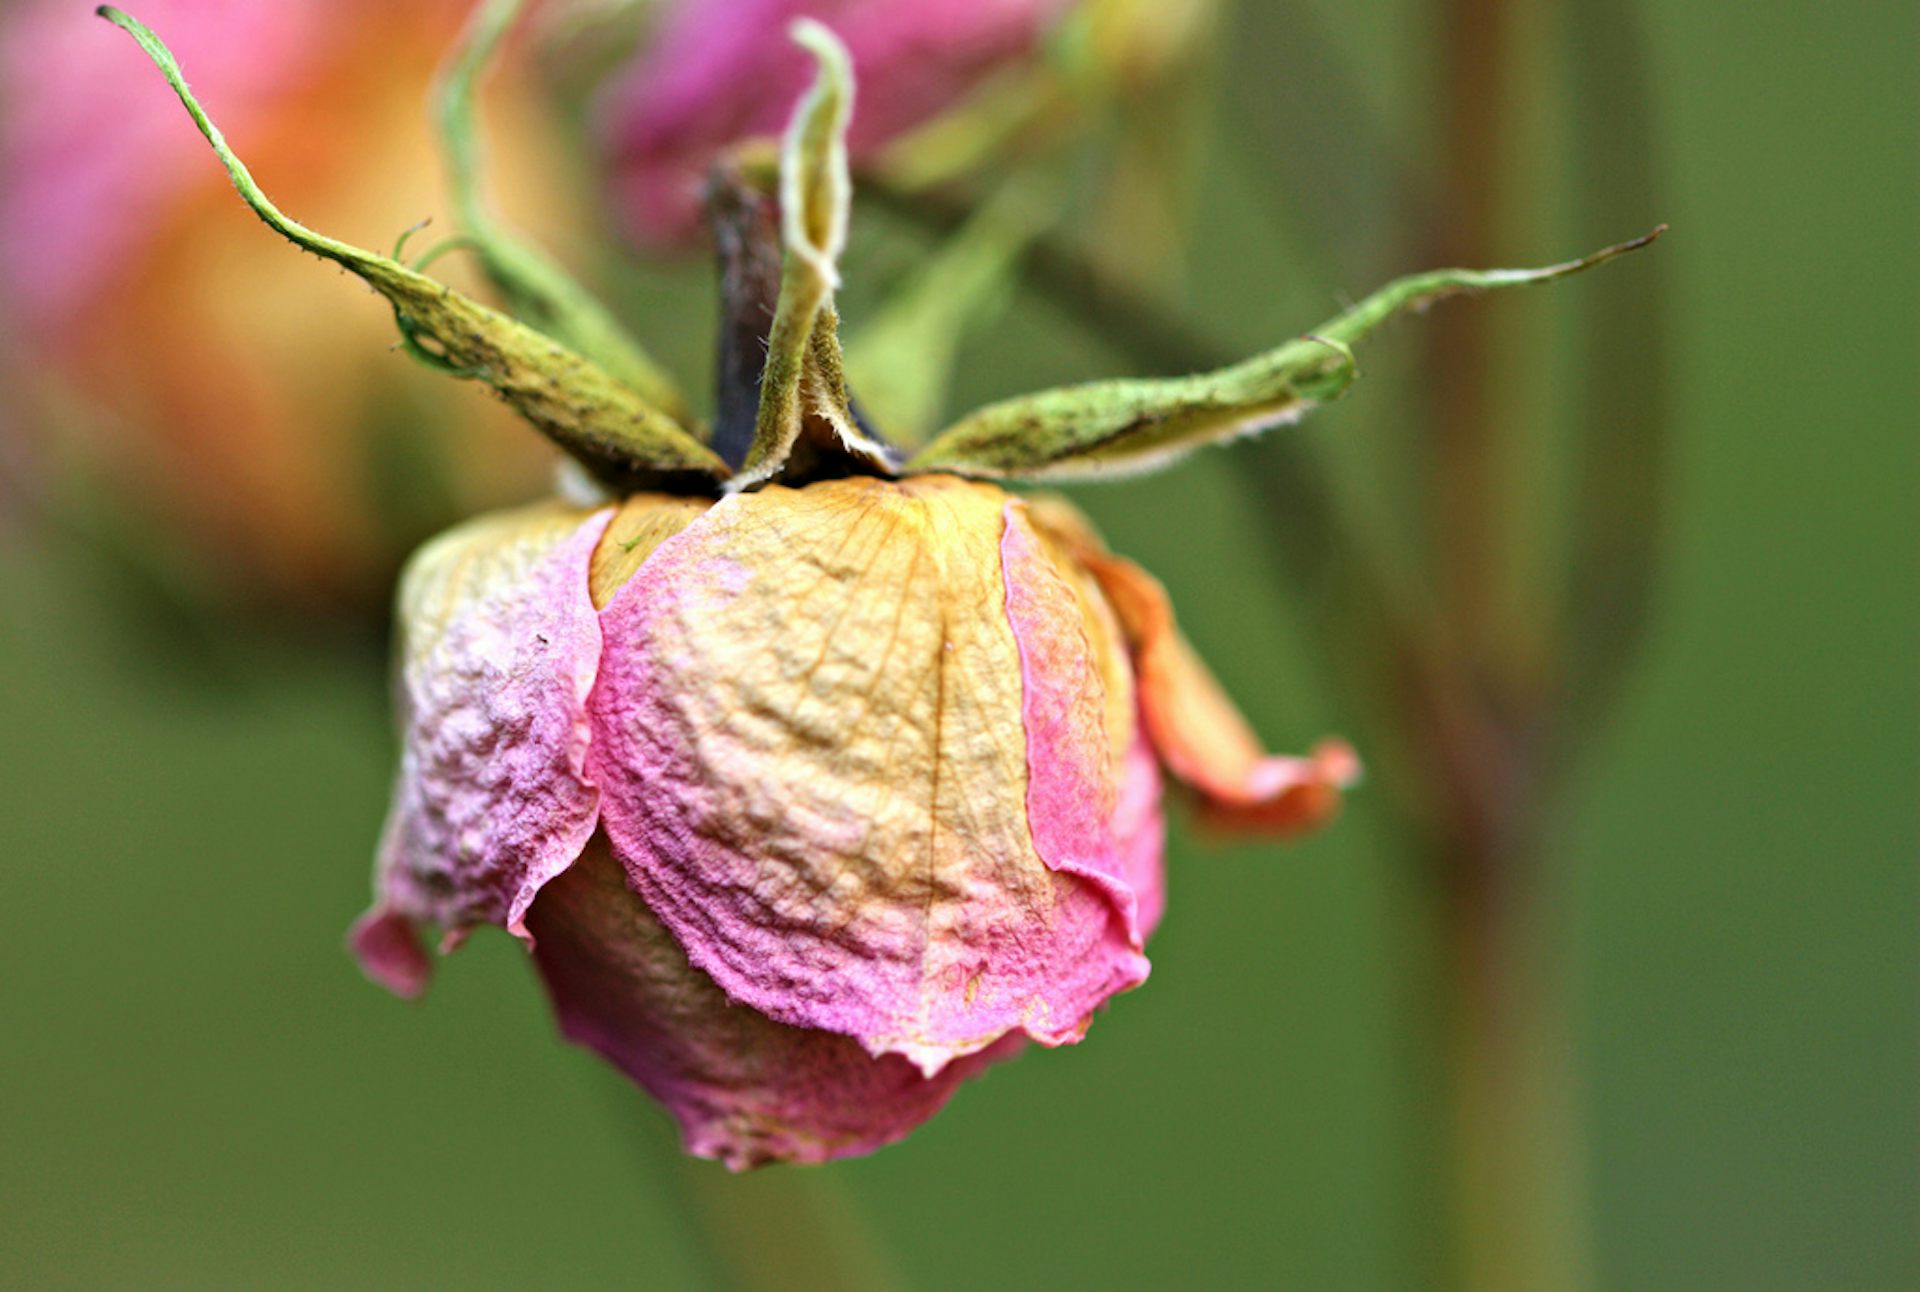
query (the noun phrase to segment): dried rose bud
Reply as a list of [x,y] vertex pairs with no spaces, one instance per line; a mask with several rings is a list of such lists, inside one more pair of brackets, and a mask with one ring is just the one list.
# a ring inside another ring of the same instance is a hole
[[400,593],[403,768],[381,854],[378,905],[355,936],[368,971],[403,995],[423,988],[429,966],[411,929],[436,924],[455,942],[483,922],[528,936],[567,1034],[601,1051],[674,1110],[691,1150],[742,1165],[769,1157],[817,1161],[894,1140],[938,1108],[957,1082],[1027,1038],[1050,1046],[1079,1040],[1098,1005],[1147,977],[1144,943],[1162,911],[1160,761],[1212,803],[1276,831],[1308,828],[1328,818],[1355,763],[1337,744],[1306,760],[1265,758],[1173,627],[1158,585],[1103,549],[1078,515],[1056,500],[1021,501],[988,484],[929,474],[899,481],[860,477],[734,494],[714,504],[650,494],[587,513],[556,506],[484,518],[443,537],[415,558]]
[[367,972],[403,996],[422,992],[430,972],[421,927],[437,926],[448,949],[483,924],[527,939],[566,1033],[606,1055],[676,1113],[691,1151],[738,1165],[858,1154],[899,1137],[937,1110],[959,1081],[1024,1045],[1077,1042],[1100,1005],[1146,978],[1145,943],[1163,910],[1161,771],[1218,819],[1277,834],[1326,822],[1359,769],[1346,745],[1328,741],[1306,759],[1268,756],[1177,630],[1164,591],[1058,499],[1013,497],[994,482],[1152,468],[1195,448],[1294,421],[1352,381],[1351,345],[1396,312],[1457,292],[1549,280],[1600,262],[1621,249],[1540,271],[1440,271],[1397,281],[1307,335],[1232,367],[1187,378],[1106,382],[1027,395],[974,412],[910,453],[874,435],[848,397],[833,301],[849,206],[846,132],[853,86],[847,51],[819,24],[795,24],[821,70],[785,135],[779,179],[780,273],[749,437],[696,433],[588,356],[395,263],[296,225],[267,200],[194,102],[164,46],[132,20],[111,11],[160,64],[258,215],[297,244],[351,270],[392,301],[409,344],[456,374],[484,381],[602,482],[605,504],[554,503],[470,521],[422,549],[403,578],[398,606],[401,768],[377,866],[375,903],[351,936]]

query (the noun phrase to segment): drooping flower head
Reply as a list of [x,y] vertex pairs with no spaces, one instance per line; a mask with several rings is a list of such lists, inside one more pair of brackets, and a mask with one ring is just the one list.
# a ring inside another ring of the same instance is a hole
[[[866,425],[849,398],[833,301],[847,219],[848,53],[820,24],[795,25],[820,70],[785,133],[777,196],[781,271],[748,438],[688,428],[590,355],[475,304],[397,263],[311,232],[271,206],[202,116],[198,118],[254,210],[290,239],[356,273],[393,302],[409,344],[455,373],[484,380],[601,481],[600,496],[478,518],[428,544],[403,577],[398,609],[401,766],[377,864],[375,901],[351,940],[369,974],[404,996],[423,991],[432,967],[421,935],[437,928],[449,950],[479,925],[498,925],[528,942],[566,1034],[604,1054],[675,1113],[690,1151],[741,1165],[836,1158],[895,1140],[937,1110],[964,1078],[1026,1046],[1077,1042],[1102,1005],[1147,977],[1146,942],[1163,912],[1162,776],[1224,821],[1283,835],[1325,823],[1358,766],[1337,740],[1302,758],[1268,756],[1177,630],[1164,591],[1059,499],[1008,493],[1005,482],[1149,467],[1192,448],[1294,420],[1352,379],[1351,344],[1395,311],[1453,292],[1561,276],[1595,259],[1537,271],[1444,271],[1395,283],[1306,336],[1234,367],[1186,379],[1104,382],[1009,400],[971,415],[912,451]],[[153,53],[197,114],[163,49],[131,20],[119,18]],[[552,331],[590,340],[593,329],[548,316]]]

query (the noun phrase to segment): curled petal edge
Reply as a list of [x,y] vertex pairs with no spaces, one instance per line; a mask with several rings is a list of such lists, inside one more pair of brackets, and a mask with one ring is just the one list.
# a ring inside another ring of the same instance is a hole
[[1078,512],[1056,500],[1036,500],[1034,517],[1070,549],[1096,580],[1121,625],[1134,657],[1142,723],[1167,771],[1199,797],[1204,817],[1212,823],[1233,829],[1292,835],[1319,829],[1337,816],[1343,791],[1359,782],[1362,766],[1352,747],[1339,738],[1320,741],[1305,757],[1268,754],[1247,722],[1179,630],[1163,584],[1138,566],[1107,551]]
[[598,667],[600,635],[588,588],[591,559],[616,512],[540,505],[476,519],[444,535],[417,554],[403,579],[400,600],[401,769],[376,868],[376,902],[349,932],[349,946],[369,977],[404,998],[424,992],[432,969],[420,937],[423,925],[442,928],[441,952],[454,950],[477,923],[493,923],[530,942],[523,918],[542,886],[574,863],[598,819],[598,791],[583,775],[589,736],[584,702]]

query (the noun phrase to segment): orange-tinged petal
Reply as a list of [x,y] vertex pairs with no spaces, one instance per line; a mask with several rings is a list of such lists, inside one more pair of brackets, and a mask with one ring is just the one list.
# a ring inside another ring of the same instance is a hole
[[1097,581],[1132,645],[1143,725],[1158,754],[1173,775],[1197,793],[1209,818],[1232,827],[1288,833],[1310,830],[1326,823],[1337,812],[1342,790],[1358,780],[1360,763],[1349,745],[1339,740],[1322,741],[1306,758],[1268,755],[1258,738],[1176,626],[1170,602],[1160,582],[1133,563],[1107,552],[1089,526],[1068,505],[1052,499],[1034,505],[1035,518],[1066,544]]

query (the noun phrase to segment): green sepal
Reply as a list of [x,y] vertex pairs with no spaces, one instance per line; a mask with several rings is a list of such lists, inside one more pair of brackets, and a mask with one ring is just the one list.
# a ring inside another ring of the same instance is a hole
[[1260,356],[1211,372],[1183,378],[1115,380],[1062,388],[1007,400],[979,410],[947,429],[904,465],[908,473],[945,472],[991,479],[1074,478],[1152,470],[1202,446],[1289,424],[1341,394],[1357,375],[1351,347],[1390,318],[1449,296],[1552,281],[1584,270],[1645,245],[1665,231],[1663,225],[1647,235],[1573,261],[1532,270],[1436,270],[1399,279],[1305,335]]
[[664,412],[685,422],[689,407],[674,381],[608,311],[555,260],[505,227],[483,198],[480,181],[481,159],[474,119],[476,83],[523,8],[523,0],[486,0],[475,12],[441,75],[435,99],[436,115],[450,174],[452,193],[464,234],[459,244],[473,252],[514,315],[595,362]]
[[284,215],[270,202],[188,88],[175,58],[152,31],[113,6],[101,6],[96,12],[129,33],[161,71],[216,154],[243,199],[265,223],[293,243],[354,273],[390,302],[406,348],[425,363],[456,376],[485,382],[524,418],[602,479],[625,485],[671,481],[721,480],[727,465],[676,422],[606,370],[548,336],[479,303],[397,261],[321,235]]
[[833,297],[839,286],[837,260],[845,244],[852,200],[845,136],[852,109],[854,85],[850,54],[831,30],[810,18],[794,22],[790,35],[816,59],[817,75],[783,137],[779,170],[782,259],[781,286],[767,343],[754,436],[741,469],[727,486],[731,490],[744,489],[778,476],[806,434],[820,447],[850,456],[867,468],[891,474],[895,467],[887,450],[862,432],[847,396]]
[[865,409],[896,443],[919,444],[935,429],[966,330],[1003,305],[1012,292],[1021,259],[1046,222],[1053,204],[1052,183],[1047,177],[1031,171],[1008,180],[980,205],[958,232],[931,253],[846,345],[846,364]]

